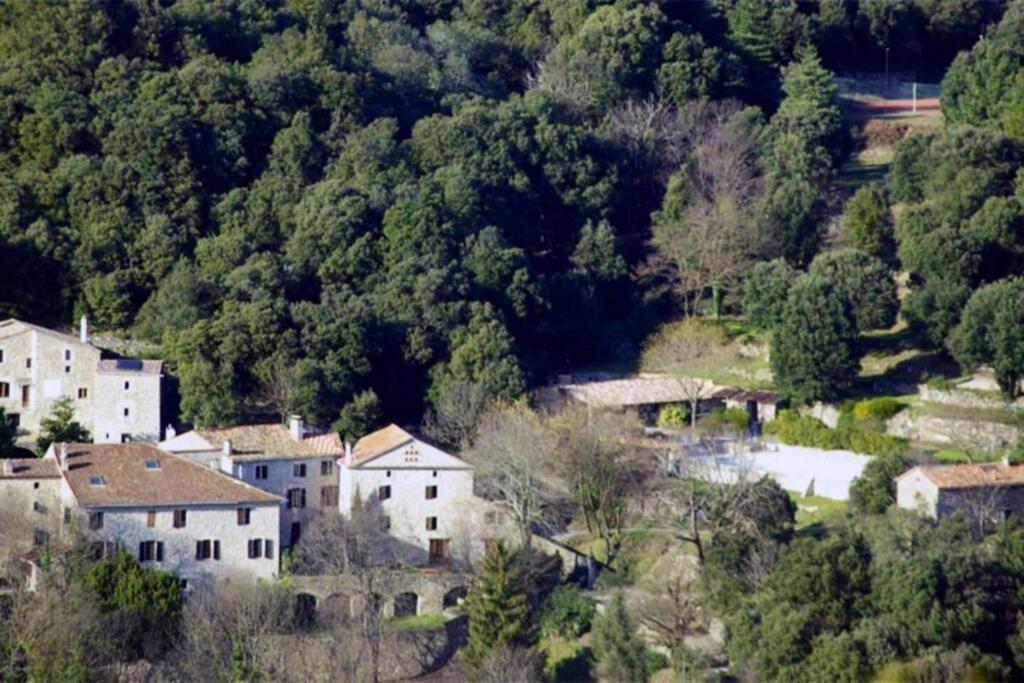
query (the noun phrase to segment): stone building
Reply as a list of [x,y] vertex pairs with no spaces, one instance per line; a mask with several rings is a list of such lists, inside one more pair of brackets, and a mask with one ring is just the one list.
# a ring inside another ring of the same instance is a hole
[[35,546],[44,546],[59,533],[59,519],[61,484],[61,474],[55,462],[36,458],[22,459],[0,459],[0,536],[0,564]]
[[343,515],[350,516],[356,504],[379,508],[387,521],[389,535],[397,542],[401,558],[413,564],[447,565],[468,563],[482,554],[487,540],[510,535],[509,520],[493,503],[473,495],[473,467],[463,460],[421,440],[393,424],[358,440],[353,448],[347,445],[340,472],[339,508]]
[[140,563],[175,573],[187,587],[229,580],[254,581],[278,576],[280,546],[279,538],[281,498],[148,444],[53,444],[43,459],[59,471],[61,519],[69,528],[77,522],[96,557],[123,548],[136,555]]
[[897,478],[897,503],[900,508],[917,511],[937,521],[961,511],[968,519],[982,527],[987,527],[1011,516],[1024,519],[1024,467],[1005,462],[950,465],[916,466]]
[[55,402],[63,397],[70,397],[74,403],[76,419],[86,427],[97,443],[116,443],[128,441],[155,441],[160,438],[162,365],[160,361],[103,358],[102,350],[90,343],[87,319],[83,316],[80,325],[80,335],[76,337],[13,319],[0,321],[0,405],[28,436],[37,433],[42,419],[50,413]]
[[251,485],[282,497],[286,501],[281,516],[281,539],[288,545],[296,544],[309,521],[321,510],[336,510],[338,505],[338,461],[344,451],[337,433],[315,433],[297,416],[291,416],[288,425],[278,424],[245,425],[219,429],[199,429],[172,436],[169,429],[168,439],[159,444],[161,448],[229,474]]

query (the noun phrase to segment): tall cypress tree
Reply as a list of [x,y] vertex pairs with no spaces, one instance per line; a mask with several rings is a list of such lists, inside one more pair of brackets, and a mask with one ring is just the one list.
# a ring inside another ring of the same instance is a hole
[[481,574],[468,593],[466,600],[466,609],[469,619],[469,638],[465,653],[466,660],[472,667],[478,667],[490,652],[501,646],[520,647],[530,645],[532,634],[529,612],[524,588],[516,578],[513,569],[513,555],[501,540],[490,546],[483,562]]

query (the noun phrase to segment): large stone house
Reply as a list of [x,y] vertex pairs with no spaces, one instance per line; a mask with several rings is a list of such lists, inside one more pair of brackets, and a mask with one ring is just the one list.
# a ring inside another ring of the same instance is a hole
[[53,444],[45,455],[46,475],[57,470],[62,523],[68,526],[78,523],[96,557],[123,548],[136,555],[140,563],[175,573],[187,587],[229,580],[253,581],[273,578],[278,575],[280,547],[279,537],[281,498],[148,444]]
[[1005,462],[951,465],[916,466],[897,478],[897,503],[900,508],[917,511],[937,521],[961,511],[968,519],[985,527],[1011,516],[1024,517],[1024,467]]
[[76,419],[88,429],[97,443],[159,440],[160,427],[162,365],[160,361],[103,358],[102,350],[90,343],[87,321],[83,315],[80,325],[80,336],[76,337],[13,319],[0,321],[0,407],[29,435],[37,433],[42,419],[49,414],[55,402],[63,397],[70,397],[74,403]]
[[509,535],[509,522],[494,504],[474,495],[473,469],[467,462],[417,438],[393,424],[357,440],[353,448],[346,444],[344,457],[341,461],[339,507],[342,514],[350,518],[356,505],[376,507],[385,517],[390,537],[396,541],[400,558],[415,565],[441,565],[470,562],[482,554],[487,540]]
[[286,502],[281,518],[281,539],[288,545],[296,544],[309,521],[321,510],[336,510],[338,505],[338,479],[337,462],[344,452],[340,438],[336,433],[312,433],[299,416],[291,416],[288,425],[270,424],[245,425],[219,429],[199,429],[172,436],[169,431],[167,439],[159,444],[161,448],[231,475],[251,485],[284,498]]

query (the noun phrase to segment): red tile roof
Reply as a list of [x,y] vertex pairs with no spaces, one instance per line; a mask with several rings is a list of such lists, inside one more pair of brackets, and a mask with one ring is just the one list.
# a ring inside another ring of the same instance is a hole
[[413,440],[413,436],[393,423],[383,428],[363,437],[356,442],[352,452],[352,464],[360,464],[397,448]]
[[[68,466],[63,474],[80,506],[87,507],[150,506],[255,503],[280,503],[281,498],[244,483],[225,474],[146,444],[60,444],[55,447],[60,462],[59,448],[64,447]],[[159,463],[157,468],[146,468],[147,460]]]
[[30,458],[26,459],[8,459],[0,461],[0,479],[37,479],[50,478],[57,479],[61,477],[59,468],[54,460],[50,460],[38,458]]
[[918,466],[899,477],[904,478],[914,471],[919,471],[940,489],[969,488],[992,486],[1009,486],[1024,485],[1024,465],[1008,465],[1001,463],[974,463],[970,464]]
[[307,436],[300,440],[293,439],[288,426],[278,423],[273,424],[247,425],[217,429],[201,429],[195,431],[212,445],[212,449],[220,450],[227,439],[231,441],[234,460],[256,460],[271,457],[291,457],[298,458],[307,457],[342,456],[344,451],[340,436],[336,433]]

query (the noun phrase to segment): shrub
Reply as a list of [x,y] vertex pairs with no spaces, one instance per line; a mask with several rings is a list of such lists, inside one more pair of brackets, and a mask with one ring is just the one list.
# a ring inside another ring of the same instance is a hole
[[657,418],[657,426],[666,429],[681,429],[687,425],[689,418],[689,412],[687,407],[682,404],[670,404],[662,407]]
[[889,419],[904,407],[901,403],[890,397],[880,397],[876,398],[863,400],[855,404],[852,412],[854,417],[859,420],[872,419],[884,421]]
[[927,386],[932,389],[942,391],[953,391],[956,387],[955,383],[944,377],[934,377],[927,380]]
[[906,451],[906,441],[899,438],[865,431],[851,427],[843,427],[834,430],[829,428],[820,421],[812,417],[799,415],[791,410],[782,410],[774,424],[768,430],[777,436],[781,442],[792,445],[820,448],[827,450],[849,450],[859,453],[878,455],[903,455]]
[[750,417],[748,412],[744,408],[735,407],[726,409],[721,413],[723,421],[738,430],[745,430],[749,428],[750,422]]
[[871,460],[864,468],[860,476],[851,483],[849,491],[851,504],[854,509],[871,514],[882,514],[895,501],[896,489],[895,479],[907,469],[906,463],[900,455],[880,455]]
[[594,602],[584,596],[577,586],[561,586],[552,593],[547,602],[541,621],[541,631],[543,636],[560,636],[567,639],[575,639],[589,631],[595,612]]

